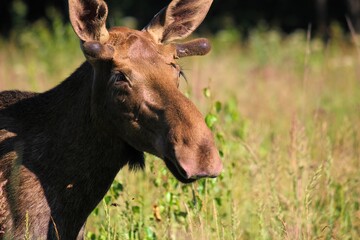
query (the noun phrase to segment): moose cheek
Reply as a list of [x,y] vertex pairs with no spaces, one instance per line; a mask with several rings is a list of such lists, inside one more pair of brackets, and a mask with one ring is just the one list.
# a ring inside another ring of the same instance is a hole
[[133,147],[139,151],[146,152],[147,152],[156,156],[161,157],[162,155],[155,147],[153,143],[156,142],[155,137],[152,133],[148,131],[139,124],[138,122],[134,121],[129,121],[129,124],[127,129],[125,130],[127,133],[124,140]]
[[[139,108],[126,115],[128,128],[124,130],[131,134],[127,134],[129,143],[131,145],[135,148],[141,151],[144,151],[159,157],[163,157],[165,149],[164,148],[164,138],[161,134],[162,130],[160,126],[159,115],[151,111],[144,105],[146,104],[141,104]],[[132,137],[137,136],[134,138]]]
[[119,88],[113,88],[111,92],[110,92],[108,96],[110,104],[114,105],[114,109],[116,112],[133,113],[134,113],[134,111],[136,103],[132,98],[131,100],[131,93],[129,92],[125,83],[123,87]]

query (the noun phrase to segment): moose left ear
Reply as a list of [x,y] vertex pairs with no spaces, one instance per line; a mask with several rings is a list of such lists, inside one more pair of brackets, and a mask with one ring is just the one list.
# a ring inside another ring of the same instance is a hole
[[143,30],[148,32],[154,39],[156,43],[162,44],[166,44],[175,40],[186,38],[188,36],[199,26],[204,19],[209,10],[213,0],[173,0],[170,4],[159,12]]
[[109,34],[106,28],[106,21],[108,13],[108,8],[106,4],[103,0],[69,0],[69,11],[70,19],[72,26],[74,30],[78,36],[83,42],[92,41],[98,41],[104,44],[109,39]]

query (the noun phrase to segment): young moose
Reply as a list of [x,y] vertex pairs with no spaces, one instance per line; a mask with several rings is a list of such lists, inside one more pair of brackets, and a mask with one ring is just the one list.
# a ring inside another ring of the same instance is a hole
[[207,39],[198,39],[182,44],[173,43],[176,40],[183,39],[192,33],[204,19],[213,0],[173,0],[167,7],[160,11],[141,32],[123,27],[106,28],[107,6],[103,0],[69,0],[70,21],[80,41],[86,60],[72,75],[59,85],[43,94],[15,91],[0,92],[0,239],[22,239],[28,226],[31,239],[82,239],[85,222],[88,216],[105,194],[119,170],[128,163],[131,168],[144,167],[143,152],[148,152],[161,158],[175,177],[183,183],[188,183],[202,177],[215,177],[221,172],[222,164],[211,133],[205,124],[202,116],[193,104],[178,91],[178,84],[181,70],[176,63],[177,58],[195,55],[203,55],[209,52],[210,47]]

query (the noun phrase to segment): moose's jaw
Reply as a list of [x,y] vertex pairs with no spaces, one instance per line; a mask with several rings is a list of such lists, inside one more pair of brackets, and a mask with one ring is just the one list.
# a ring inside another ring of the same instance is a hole
[[181,182],[187,184],[196,181],[196,179],[194,178],[187,178],[187,175],[184,169],[181,167],[176,159],[174,159],[166,158],[165,156],[164,160],[165,164],[175,178]]

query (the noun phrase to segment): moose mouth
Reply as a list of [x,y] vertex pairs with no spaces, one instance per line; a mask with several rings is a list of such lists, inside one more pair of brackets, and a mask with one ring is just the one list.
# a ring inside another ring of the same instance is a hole
[[165,164],[170,171],[176,179],[183,183],[187,184],[196,181],[196,179],[189,178],[185,177],[188,175],[186,173],[175,159],[174,160],[166,157],[164,159]]

